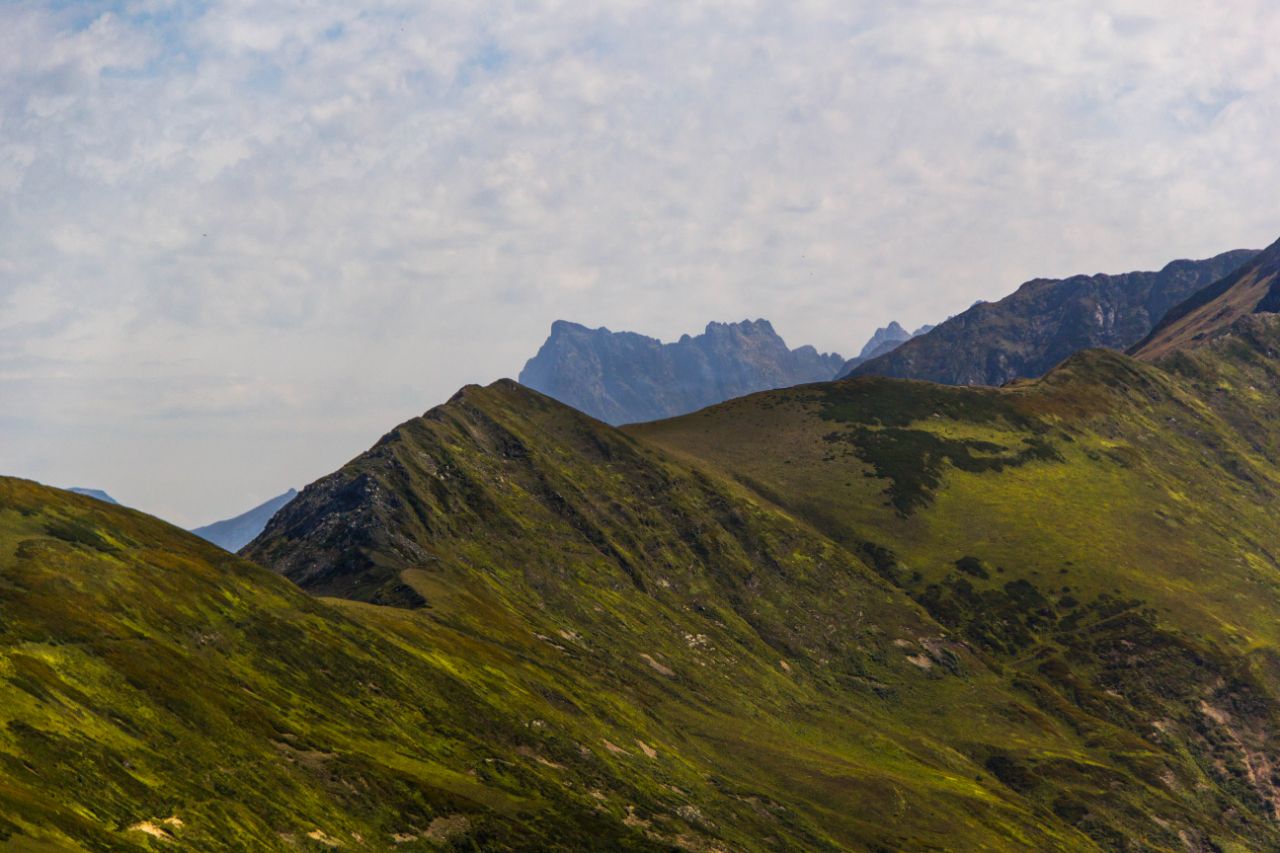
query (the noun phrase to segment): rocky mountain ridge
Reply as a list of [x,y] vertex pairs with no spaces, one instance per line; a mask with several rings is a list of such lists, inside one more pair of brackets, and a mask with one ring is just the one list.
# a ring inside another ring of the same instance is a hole
[[[387,605],[442,624],[530,631],[575,664],[575,684],[592,672],[619,671],[623,684],[638,683],[626,661],[639,660],[682,705],[723,709],[722,723],[684,711],[684,755],[716,756],[715,775],[747,798],[784,803],[801,815],[823,813],[804,846],[868,849],[1179,849],[1265,849],[1280,842],[1280,789],[1256,761],[1279,748],[1280,700],[1272,674],[1280,658],[1280,546],[1268,514],[1280,491],[1280,432],[1267,402],[1279,389],[1280,317],[1246,316],[1225,335],[1152,365],[1106,349],[1081,352],[1040,380],[997,389],[958,388],[869,377],[762,392],[673,419],[614,430],[511,382],[464,389],[452,401],[394,429],[365,454],[306,489],[245,552],[316,593]],[[705,732],[737,745],[741,697],[774,695],[748,682],[769,667],[793,684],[811,683],[804,713],[784,699],[751,699],[765,751],[750,750],[753,772],[735,763],[742,747],[706,749]],[[798,774],[794,743],[781,747],[799,712],[822,744],[836,732],[816,718],[841,719],[841,747],[821,760],[859,767],[849,775]],[[700,806],[718,828],[731,825],[722,805],[706,799]],[[847,796],[861,804],[848,821],[830,817]],[[871,756],[899,755],[896,771]],[[963,793],[940,779],[965,780]]]
[[845,370],[844,375],[919,379],[953,385],[1002,385],[1015,379],[1039,377],[1073,353],[1096,346],[1125,351],[1146,336],[1171,308],[1234,271],[1258,254],[1251,250],[1236,250],[1204,260],[1174,260],[1158,272],[1136,272],[1119,275],[1076,276],[1065,279],[1037,279],[1023,284],[1016,292],[996,302],[983,302],[944,322],[928,334],[908,342],[888,353]]
[[1280,313],[1280,240],[1227,277],[1200,291],[1168,312],[1147,337],[1133,347],[1132,353],[1140,358],[1158,359],[1230,331],[1238,321],[1250,314]]
[[635,333],[593,329],[563,320],[553,323],[550,336],[520,373],[518,381],[609,424],[647,421],[681,414],[752,392],[833,378],[845,361],[837,354],[822,354],[809,345],[790,350],[767,320],[708,324],[702,334],[667,343]]

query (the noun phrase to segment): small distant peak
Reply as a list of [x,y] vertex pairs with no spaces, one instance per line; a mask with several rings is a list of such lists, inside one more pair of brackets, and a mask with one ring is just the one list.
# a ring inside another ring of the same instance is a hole
[[[552,322],[550,334],[552,338],[561,335],[589,333],[593,330],[584,325],[571,321],[559,319]],[[608,329],[603,327],[593,331],[608,333]]]
[[895,320],[890,322],[882,331],[888,335],[905,335],[909,334],[905,328],[901,326],[899,322]]

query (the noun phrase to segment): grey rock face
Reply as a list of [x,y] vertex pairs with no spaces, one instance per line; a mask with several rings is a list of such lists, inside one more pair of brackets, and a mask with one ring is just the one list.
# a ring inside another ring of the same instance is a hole
[[847,365],[841,376],[874,375],[925,380],[954,385],[1001,385],[1015,379],[1038,377],[1075,352],[1096,347],[1125,350],[1144,338],[1171,308],[1249,262],[1258,252],[1238,249],[1206,260],[1178,260],[1155,272],[1135,272],[1118,275],[1082,275],[1060,280],[1038,279],[1023,284],[1016,292],[997,302],[980,302],[926,334],[868,361]]
[[519,382],[613,425],[672,417],[753,392],[832,379],[845,362],[838,354],[821,354],[809,345],[790,350],[767,320],[734,323],[709,323],[701,336],[682,336],[678,342],[665,344],[656,339],[629,332],[613,332],[606,328],[592,329],[566,321],[556,321],[546,342],[520,373]]

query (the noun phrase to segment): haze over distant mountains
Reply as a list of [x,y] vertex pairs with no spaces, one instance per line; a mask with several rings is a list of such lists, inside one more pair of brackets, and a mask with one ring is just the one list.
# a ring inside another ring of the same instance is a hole
[[905,343],[888,353],[845,369],[842,375],[875,375],[926,380],[953,385],[1001,385],[1014,379],[1038,377],[1075,352],[1096,346],[1124,351],[1145,337],[1169,310],[1205,287],[1225,277],[1258,254],[1251,250],[1237,250],[1204,260],[1177,260],[1157,272],[1135,272],[1119,275],[1080,275],[1065,279],[1036,279],[1023,284],[1016,292],[996,302],[983,302],[944,322],[927,334]]
[[703,334],[668,343],[631,332],[613,332],[606,328],[591,329],[562,319],[553,323],[549,338],[521,372],[518,381],[605,422],[616,425],[672,417],[753,392],[832,379],[845,362],[837,353],[820,353],[810,345],[791,350],[766,320],[708,324]]
[[235,517],[193,529],[193,533],[233,553],[238,551],[260,534],[272,516],[297,496],[297,491],[291,487],[286,492],[271,499],[250,510]]
[[841,372],[846,373],[854,367],[869,360],[889,353],[908,341],[927,333],[933,329],[934,325],[927,324],[911,333],[896,321],[891,321],[889,325],[878,329],[864,346],[859,355],[845,363]]

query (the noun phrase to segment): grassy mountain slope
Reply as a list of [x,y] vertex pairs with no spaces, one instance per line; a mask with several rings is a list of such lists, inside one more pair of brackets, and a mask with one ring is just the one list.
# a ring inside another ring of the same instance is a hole
[[[1069,827],[1046,827],[1030,806],[983,771],[987,745],[976,743],[968,754],[954,748],[968,714],[983,713],[1000,680],[947,640],[937,624],[856,558],[733,485],[679,465],[617,431],[513,383],[502,382],[488,388],[467,388],[446,405],[400,427],[339,472],[307,488],[246,552],[316,591],[417,607],[404,624],[435,621],[482,634],[509,629],[513,639],[540,637],[544,653],[567,660],[566,684],[579,684],[571,702],[597,716],[618,713],[592,696],[618,697],[640,739],[663,755],[678,755],[739,798],[793,817],[803,847],[922,846],[962,836],[1069,850],[1087,840]],[[733,847],[787,847],[778,822],[715,815],[705,801],[699,806],[719,833],[740,825]],[[1028,704],[1001,735],[1049,745],[1037,714]],[[636,736],[612,741],[635,755]],[[942,706],[960,712],[956,718],[939,718]]]
[[1279,538],[1270,517],[1280,485],[1280,432],[1270,414],[1280,383],[1280,317],[1256,313],[1153,364],[1102,351],[1084,352],[1042,380],[994,390],[866,378],[755,395],[673,421],[618,431],[511,382],[464,389],[453,401],[391,431],[376,446],[289,503],[247,551],[283,578],[148,516],[24,481],[0,478],[0,850],[189,848],[368,849],[1247,850],[1280,849]]
[[[653,844],[606,807],[631,786],[601,758],[582,755],[564,739],[576,731],[561,727],[546,757],[572,749],[559,768],[542,762],[540,737],[529,721],[547,715],[548,702],[529,687],[515,688],[519,652],[439,630],[407,640],[396,620],[319,602],[279,577],[150,517],[16,479],[0,481],[0,849],[150,849],[174,842],[186,849],[325,849],[335,847],[431,849],[455,836],[490,847],[568,847],[599,842],[625,849]],[[554,674],[542,672],[540,686],[551,694]],[[597,801],[586,789],[593,785],[610,792]]]
[[[373,450],[303,492],[247,551],[314,591],[403,606],[407,626],[440,622],[461,630],[529,630],[570,651],[585,637],[601,670],[573,661],[574,681],[621,675],[583,690],[631,697],[648,744],[678,730],[706,773],[801,817],[806,846],[829,844],[856,849],[1258,849],[1280,844],[1270,764],[1280,707],[1273,692],[1275,542],[1257,540],[1258,501],[1276,488],[1271,470],[1213,417],[1193,385],[1119,355],[1094,352],[1038,384],[999,392],[867,379],[760,394],[673,421],[618,432],[509,382],[473,389],[387,435]],[[733,841],[748,848],[786,846],[758,824]],[[1221,510],[1199,511],[1192,487],[1230,498]],[[1204,459],[1194,453],[1207,428],[1226,443]],[[670,694],[634,694],[655,672]],[[1255,479],[1220,475],[1237,464]]]
[[[1271,405],[1280,389],[1274,354],[1280,351],[1280,317],[1255,314],[1212,342],[1151,365],[1104,351],[1082,352],[1043,380],[999,389],[962,389],[870,378],[760,394],[667,422],[630,428],[631,435],[725,472],[848,548],[872,548],[884,575],[958,635],[1046,713],[1093,735],[1103,723],[1124,733],[1113,738],[1187,761],[1182,781],[1154,765],[1133,768],[1173,797],[1214,790],[1236,801],[1223,812],[1275,825],[1279,800],[1274,767],[1280,628],[1280,536],[1271,520],[1280,484],[1280,436]],[[1127,761],[1113,745],[1095,757],[1101,764]],[[1052,791],[1051,773],[1029,786]]]
[[[1088,840],[1068,826],[1045,826],[1036,808],[989,776],[981,743],[967,753],[953,748],[966,717],[989,711],[999,680],[944,637],[918,608],[823,540],[777,514],[682,474],[662,484],[688,500],[722,500],[721,517],[755,539],[709,529],[704,554],[680,550],[654,566],[654,593],[641,593],[623,570],[564,551],[546,564],[539,588],[516,581],[523,566],[485,566],[474,551],[463,563],[406,570],[402,579],[430,603],[416,611],[310,598],[284,580],[156,520],[20,480],[0,479],[0,849],[145,849],[175,843],[186,849],[437,848],[441,843],[488,849],[689,849],[935,847],[957,838],[1001,846],[1077,849]],[[1011,701],[1008,738],[1049,747],[1055,741],[1033,708]],[[781,594],[748,599],[750,588],[795,590],[794,605]],[[736,606],[716,591],[725,585],[743,588]],[[815,618],[803,624],[789,608],[816,606]]]

